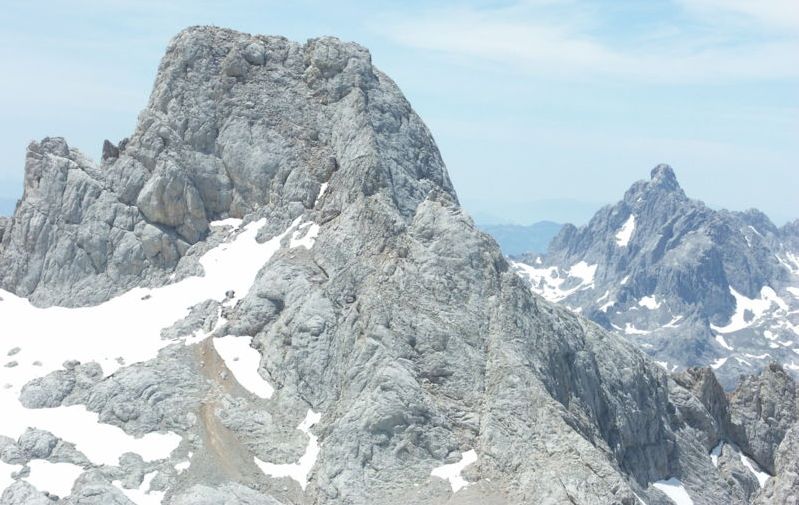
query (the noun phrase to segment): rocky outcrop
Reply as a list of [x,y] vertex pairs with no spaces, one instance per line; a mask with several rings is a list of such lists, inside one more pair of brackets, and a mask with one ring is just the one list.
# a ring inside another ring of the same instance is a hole
[[749,454],[770,474],[775,474],[775,458],[779,447],[791,427],[795,425],[798,417],[796,385],[793,379],[777,364],[771,364],[765,368],[760,376],[745,378],[737,389],[731,395],[733,439],[743,450]]
[[551,243],[548,254],[523,256],[516,269],[531,282],[532,289],[553,301],[560,302],[634,342],[671,371],[697,366],[713,366],[726,389],[734,388],[740,375],[758,372],[771,361],[781,361],[793,374],[799,373],[799,363],[793,350],[799,341],[799,309],[799,243],[792,241],[792,224],[779,229],[757,209],[744,212],[717,211],[687,197],[670,166],[660,164],[652,170],[650,180],[635,182],[619,203],[601,209],[584,228],[567,225]]
[[776,478],[768,480],[764,490],[756,499],[755,504],[783,503],[787,504],[799,502],[799,458],[795,455],[799,454],[799,431],[795,425],[785,435],[775,457]]
[[[101,465],[75,446],[69,461],[81,469],[65,503],[125,503],[131,492],[148,493],[165,503],[382,504],[666,503],[663,486],[677,485],[698,504],[748,504],[760,491],[752,477],[730,478],[741,466],[715,467],[711,451],[720,439],[738,444],[758,462],[791,472],[794,456],[782,452],[787,404],[772,401],[791,384],[785,373],[752,380],[748,388],[768,409],[738,412],[709,371],[696,371],[674,378],[619,336],[530,292],[496,247],[460,207],[433,140],[394,84],[373,67],[366,49],[327,37],[299,44],[213,28],[192,28],[176,36],[162,62],[152,97],[131,140],[111,148],[98,168],[54,138],[32,146],[24,196],[4,243],[0,273],[7,287],[42,304],[90,305],[131,287],[164,285],[161,289],[128,291],[143,314],[154,314],[167,305],[169,289],[210,275],[211,266],[223,264],[233,276],[241,266],[225,261],[245,236],[247,248],[270,247],[268,256],[246,256],[259,267],[244,291],[219,284],[219,293],[174,313],[174,321],[157,330],[158,354],[128,364],[122,355],[108,376],[108,355],[97,356],[101,363],[68,362],[20,387],[19,399],[27,409],[81,407],[131,437],[178,435],[179,440],[167,455],[148,457],[129,452]],[[71,442],[42,431],[1,434],[0,451],[7,465],[30,465],[31,460],[57,461],[53,452]],[[39,503],[45,495],[16,477],[3,496],[2,503]],[[111,228],[106,246],[77,246],[80,231],[103,222]],[[258,354],[254,361],[228,356],[218,346],[228,338],[247,340],[240,350]],[[130,220],[118,230],[107,223],[108,212]],[[82,328],[62,328],[59,337],[79,340]],[[252,380],[275,389],[271,396],[247,387]],[[93,256],[101,268],[78,268]],[[11,262],[23,254],[30,259],[19,266]],[[74,207],[70,220],[57,214]],[[445,480],[448,468],[463,463]]]

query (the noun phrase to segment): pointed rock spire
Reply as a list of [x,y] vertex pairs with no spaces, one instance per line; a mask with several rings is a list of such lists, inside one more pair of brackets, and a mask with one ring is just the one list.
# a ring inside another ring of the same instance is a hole
[[669,164],[659,164],[653,168],[650,175],[651,179],[651,185],[653,185],[668,190],[672,191],[681,189],[673,169]]

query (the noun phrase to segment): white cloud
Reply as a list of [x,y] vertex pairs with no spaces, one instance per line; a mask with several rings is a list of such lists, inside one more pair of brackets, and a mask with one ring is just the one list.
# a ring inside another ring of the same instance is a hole
[[747,22],[752,21],[758,22],[768,28],[799,28],[799,3],[795,0],[677,0],[685,9],[706,17],[716,18],[720,15],[738,15],[741,21]]
[[715,82],[792,78],[799,76],[799,37],[759,36],[741,32],[737,22],[721,26],[719,18],[713,16],[716,5],[731,1],[725,12],[755,18],[760,22],[790,22],[792,14],[781,20],[780,14],[790,2],[770,0],[768,9],[740,0],[678,0],[674,7],[691,4],[685,11],[698,26],[704,24],[702,29],[662,20],[655,30],[644,30],[638,35],[632,27],[621,31],[603,19],[603,14],[580,1],[539,0],[522,2],[499,8],[466,7],[431,10],[409,16],[393,15],[380,22],[380,32],[394,41],[408,47],[443,53],[467,63],[491,62],[540,75],[581,79],[592,76],[631,78],[645,81],[674,83]]

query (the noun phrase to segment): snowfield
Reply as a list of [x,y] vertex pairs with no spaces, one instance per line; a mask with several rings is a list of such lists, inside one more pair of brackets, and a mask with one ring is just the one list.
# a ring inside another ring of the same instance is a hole
[[470,450],[462,454],[461,460],[455,463],[444,465],[435,468],[431,471],[431,475],[448,481],[454,494],[469,484],[462,476],[461,473],[466,467],[477,461],[477,455],[474,450]]
[[[510,262],[518,274],[532,283],[532,291],[542,296],[550,302],[559,302],[576,292],[595,288],[595,277],[598,265],[580,261],[572,266],[565,272],[565,277],[557,267],[539,268],[520,262]],[[564,283],[571,280],[571,283],[577,282],[572,288],[563,288]]]
[[158,472],[150,472],[144,476],[142,483],[139,488],[133,489],[126,489],[117,481],[114,482],[115,486],[131,501],[137,505],[161,505],[165,492],[150,490],[151,482]]
[[[290,247],[313,247],[319,228],[314,222],[300,223],[299,217],[282,233],[263,243],[256,242],[257,231],[266,223],[264,219],[241,226],[241,220],[231,219],[210,223],[213,228],[229,228],[224,242],[207,252],[199,259],[205,275],[191,277],[157,288],[136,288],[97,306],[74,308],[53,307],[40,308],[9,292],[0,290],[0,317],[4,330],[1,353],[5,356],[0,367],[0,434],[16,440],[28,427],[43,429],[73,444],[94,464],[116,465],[124,452],[138,453],[146,461],[165,459],[178,445],[182,437],[173,433],[151,433],[136,439],[117,427],[98,423],[98,415],[80,406],[61,407],[49,409],[26,409],[18,399],[22,387],[31,380],[62,368],[62,364],[71,360],[99,363],[106,377],[123,366],[155,358],[160,349],[175,342],[161,339],[161,330],[186,316],[191,306],[212,299],[230,304],[248,292],[262,266],[280,249],[282,239],[290,237]],[[246,337],[225,337],[214,342],[217,350],[241,385],[265,399],[271,396],[272,387],[257,374],[261,355],[249,346],[250,339]],[[42,490],[65,497],[82,469],[73,465],[33,461],[28,481]],[[150,482],[146,479],[140,490],[123,490],[128,497],[140,505],[160,502],[159,493],[148,493]],[[0,492],[12,483],[9,473],[20,470],[17,466],[0,464]],[[225,297],[228,291],[234,291],[234,301]],[[209,335],[186,336],[197,341]]]
[[675,478],[670,478],[670,479],[658,481],[651,485],[667,496],[675,505],[693,505],[694,503],[681,481]]
[[616,234],[615,237],[616,242],[619,247],[627,247],[632,237],[633,233],[635,229],[635,216],[631,214]]
[[52,463],[48,461],[38,460],[29,462],[30,476],[25,479],[32,485],[39,489],[46,489],[52,494],[62,497],[68,496],[71,492],[72,487],[75,481],[83,472],[82,468],[73,464],[67,463]]
[[271,397],[274,391],[273,387],[258,374],[261,358],[261,354],[251,346],[252,337],[240,337],[228,335],[224,337],[211,339],[215,349],[241,386],[260,398],[267,399]]
[[732,333],[751,326],[764,316],[764,315],[774,304],[777,311],[788,312],[788,306],[776,293],[772,288],[765,286],[761,288],[760,297],[756,299],[750,299],[730,287],[730,291],[736,302],[736,311],[731,317],[729,323],[722,327],[711,325],[711,328],[716,332],[725,334]]
[[309,440],[306,450],[297,463],[283,464],[276,464],[265,462],[257,458],[254,458],[256,464],[265,475],[277,478],[288,477],[298,482],[304,491],[308,483],[308,478],[320,451],[320,446],[318,442],[318,438],[310,431],[311,427],[318,423],[321,418],[320,414],[316,413],[309,409],[304,420],[300,424],[297,428],[308,436]]

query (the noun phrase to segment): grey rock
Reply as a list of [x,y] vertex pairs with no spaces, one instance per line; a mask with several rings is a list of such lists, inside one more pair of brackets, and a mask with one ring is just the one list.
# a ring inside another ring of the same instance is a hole
[[81,364],[77,362],[68,362],[64,364],[65,370],[53,372],[43,377],[34,379],[21,388],[20,401],[26,408],[51,408],[60,406],[64,404],[73,404],[78,403],[82,400],[81,393],[103,379],[102,367],[96,363]]
[[[757,373],[771,361],[778,361],[790,366],[793,374],[799,373],[796,357],[792,350],[799,338],[790,325],[799,323],[796,315],[799,302],[787,289],[799,287],[799,264],[791,263],[799,252],[799,240],[794,239],[796,226],[787,225],[779,230],[763,213],[756,210],[741,212],[715,211],[700,201],[689,199],[678,183],[673,169],[665,164],[652,169],[650,180],[636,182],[617,204],[601,208],[587,225],[579,228],[567,224],[552,241],[546,255],[528,254],[516,260],[540,270],[530,278],[532,289],[577,311],[601,325],[640,345],[645,352],[672,370],[683,370],[689,367],[714,365],[723,387],[733,390],[740,376]],[[778,298],[763,314],[744,313],[744,324],[733,330],[718,330],[729,323],[738,306],[733,290],[746,298],[759,299],[764,288],[772,289]],[[580,261],[597,266],[593,281],[581,284],[580,279],[567,272]],[[623,226],[633,221],[628,244],[623,244],[618,240]],[[552,291],[553,277],[562,285]]]
[[87,408],[99,414],[100,421],[118,426],[133,435],[141,435],[156,431],[171,431],[184,432],[188,427],[186,413],[196,411],[204,396],[208,386],[191,349],[181,344],[168,346],[160,352],[159,357],[144,364],[135,364],[125,367],[103,381],[92,385],[82,394]]
[[20,436],[17,444],[20,449],[27,457],[27,459],[47,459],[52,453],[58,443],[58,438],[48,432],[36,429],[29,429]]
[[776,477],[767,481],[765,489],[758,496],[754,503],[761,504],[779,503],[784,504],[799,503],[799,429],[794,425],[786,434],[781,443],[775,459]]
[[778,449],[788,430],[795,426],[798,419],[796,385],[793,379],[778,364],[770,364],[759,377],[747,377],[730,397],[732,409],[732,423],[735,434],[735,442],[766,471],[773,475],[775,471],[775,459]]
[[0,461],[5,463],[14,465],[21,464],[25,464],[27,460],[23,452],[16,443],[16,441],[6,436],[0,436]]
[[66,371],[59,371],[40,378],[35,379],[24,386],[20,395],[20,402],[27,408],[50,408],[60,406],[65,398],[71,393],[74,388],[74,378]]
[[122,491],[112,484],[100,470],[95,470],[82,474],[75,483],[72,494],[62,500],[65,505],[132,505],[132,502],[124,495]]
[[199,484],[194,486],[185,492],[178,495],[171,502],[172,505],[216,505],[222,503],[233,503],[243,505],[281,505],[281,503],[271,497],[262,495],[257,492],[240,485],[232,484],[222,486],[215,488]]
[[16,443],[11,444],[7,444],[0,448],[0,460],[8,464],[23,464],[27,463],[29,459]]
[[31,485],[23,480],[19,480],[7,488],[0,497],[0,504],[5,505],[51,505],[54,503],[46,495],[38,491]]
[[[26,174],[26,194],[4,239],[0,268],[3,285],[42,304],[89,305],[134,286],[153,286],[202,273],[197,258],[221,240],[208,223],[221,218],[266,219],[259,241],[281,234],[297,218],[320,225],[313,247],[291,247],[287,238],[233,306],[219,307],[225,296],[187,308],[161,335],[168,340],[220,325],[217,334],[248,335],[261,357],[257,372],[276,388],[272,399],[257,398],[237,382],[209,339],[194,345],[171,341],[153,360],[124,366],[108,377],[93,375],[93,364],[68,363],[65,369],[28,383],[22,398],[32,406],[80,403],[134,437],[154,432],[177,432],[183,441],[168,458],[148,463],[130,453],[116,465],[88,469],[78,480],[66,504],[128,504],[115,482],[135,487],[146,472],[158,472],[152,483],[175,505],[206,503],[396,505],[563,503],[602,504],[666,503],[652,482],[679,477],[697,504],[747,504],[755,489],[731,458],[723,471],[713,466],[708,450],[726,436],[761,462],[773,458],[773,471],[794,469],[788,438],[792,424],[788,403],[775,401],[791,384],[785,373],[750,380],[737,397],[725,397],[712,373],[699,372],[673,378],[626,340],[532,293],[510,267],[493,240],[478,230],[460,206],[432,137],[392,81],[374,67],[365,48],[328,37],[302,43],[199,26],[180,33],[170,45],[160,67],[151,100],[117,160],[105,159],[102,172],[60,140],[48,139],[32,147]],[[310,408],[322,417],[310,430],[321,446],[306,488],[291,479],[267,477],[255,462],[296,463],[311,438],[296,428]],[[471,449],[479,458],[462,473],[471,485],[456,494],[430,470],[457,461]],[[51,458],[77,457],[42,433],[32,432],[11,447]],[[660,169],[650,184],[679,195],[667,170]],[[746,405],[746,396],[761,398],[769,414]],[[179,473],[174,466],[190,458],[189,469]]]
[[118,158],[120,153],[119,148],[113,144],[108,140],[104,140],[102,150],[102,160],[105,161]]

